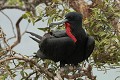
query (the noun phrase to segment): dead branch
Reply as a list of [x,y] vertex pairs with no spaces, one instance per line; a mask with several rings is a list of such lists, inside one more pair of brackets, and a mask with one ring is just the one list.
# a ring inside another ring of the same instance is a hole
[[2,11],[0,11],[3,15],[7,17],[10,22],[12,27],[13,33],[14,36],[8,39],[7,40],[7,41],[11,39],[16,37],[16,35],[14,29],[13,23],[9,16],[7,15]]
[[114,79],[117,80],[119,77],[120,79],[120,76],[118,76]]
[[[80,69],[80,72],[78,73],[72,74],[74,75],[65,74],[65,72],[64,71],[60,71],[56,72],[56,76],[55,77],[54,73],[47,71],[49,70],[44,67],[41,67],[41,66],[37,64],[38,63],[33,60],[29,58],[22,56],[10,56],[12,57],[9,56],[4,59],[0,60],[0,63],[4,63],[4,62],[17,59],[18,60],[22,60],[26,62],[27,64],[27,62],[31,63],[39,69],[37,70],[41,73],[43,73],[47,75],[47,77],[55,80],[63,80],[63,78],[71,79],[75,79],[79,77],[86,76],[90,79],[92,80],[96,80],[96,77],[91,74],[92,72],[92,67],[90,65],[85,69]],[[26,77],[27,79],[32,75],[37,72],[34,72],[30,74],[30,75]]]
[[29,80],[29,77],[38,72],[36,71],[35,71],[31,73],[25,78],[25,80]]
[[14,43],[13,46],[12,44],[10,48],[12,49],[13,48],[20,43],[21,39],[21,34],[19,25],[23,18],[22,15],[18,20],[16,24],[17,37],[17,39]]
[[[70,69],[68,66],[65,71],[61,70],[63,71],[59,71],[56,73],[56,77],[61,80],[61,78],[74,79],[85,76],[90,79],[92,80],[96,80],[96,75],[95,77],[92,73],[92,67],[89,63],[88,67],[84,68],[84,67],[79,68],[78,66],[79,69],[75,68]],[[71,72],[76,72],[78,69],[78,72],[71,75],[65,73],[66,71]]]
[[18,6],[12,6],[6,5],[8,6],[2,6],[1,5],[0,10],[9,9],[18,9],[24,11],[26,11],[26,9],[22,7]]
[[39,72],[44,73],[48,76],[50,76],[48,77],[53,79],[54,77],[53,73],[49,72],[46,68],[42,67],[36,63],[36,62],[31,59],[23,57],[13,56],[11,57],[9,57],[2,60],[0,60],[0,64],[1,63],[12,60],[17,59],[18,60],[22,60],[26,62],[29,62],[33,64],[38,68]]
[[56,77],[55,75],[54,80],[63,80],[61,76],[59,70],[57,73],[56,71]]

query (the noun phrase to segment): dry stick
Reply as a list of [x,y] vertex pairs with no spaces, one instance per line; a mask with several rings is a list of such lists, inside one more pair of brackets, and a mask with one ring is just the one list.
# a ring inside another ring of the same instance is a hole
[[96,80],[96,76],[93,76],[92,71],[92,66],[90,65],[88,65],[87,69],[84,69],[84,68],[80,70],[82,72],[74,74],[73,75],[63,74],[63,71],[60,76],[63,78],[71,79],[75,79],[79,77],[86,76],[90,79],[92,80]]
[[[86,70],[85,69],[85,73],[81,73],[72,75],[64,75],[60,74],[62,75],[59,74],[56,76],[54,74],[50,72],[45,68],[40,66],[34,61],[28,58],[24,58],[16,56],[11,56],[13,57],[9,57],[5,59],[1,60],[0,59],[0,63],[7,61],[16,59],[26,61],[24,62],[29,62],[33,64],[38,68],[39,68],[39,72],[43,73],[47,75],[47,77],[54,79],[55,79],[55,77],[59,78],[58,79],[62,80],[62,78],[61,77],[70,79],[74,79],[79,77],[87,75],[87,77],[88,75],[91,80],[95,80],[95,76],[94,76],[90,74],[91,70],[92,69],[88,70],[90,69]],[[90,67],[89,66],[89,68],[90,68]],[[83,71],[84,71],[84,70],[83,69]]]
[[29,25],[29,22],[24,32],[21,34],[19,25],[23,18],[22,15],[18,20],[16,24],[17,37],[17,39],[11,47],[11,49],[20,43],[21,39],[21,36],[23,36],[27,30],[27,29]]
[[78,73],[80,74],[68,75],[62,75],[62,77],[69,79],[73,79],[84,76],[84,74]]
[[0,63],[4,63],[3,62],[16,59],[26,61],[24,62],[29,62],[33,64],[38,68],[40,69],[38,70],[42,73],[46,74],[48,77],[53,79],[54,77],[53,73],[49,72],[46,68],[40,66],[34,61],[30,59],[18,57],[19,56],[13,56],[2,60],[0,60]]
[[21,39],[21,36],[19,24],[22,20],[24,18],[21,16],[18,20],[16,24],[17,37],[17,40],[13,43],[15,44],[11,45],[11,49],[20,43]]
[[7,15],[2,11],[0,11],[3,15],[7,17],[11,24],[14,36],[8,39],[7,40],[7,41],[11,39],[16,37],[16,35],[14,29],[13,23],[9,16]]
[[12,80],[14,80],[14,78],[11,71],[8,69],[6,65],[5,64],[5,68],[7,72],[10,76]]
[[25,80],[29,80],[29,77],[38,72],[36,71],[31,73],[25,78]]
[[120,76],[118,76],[114,79],[117,80],[119,77],[120,79]]
[[59,71],[57,71],[56,73],[56,77],[55,75],[54,80],[63,80],[61,76]]
[[1,8],[0,6],[0,10],[9,9],[18,9],[23,11],[27,11],[25,10],[27,9],[19,6],[2,6]]

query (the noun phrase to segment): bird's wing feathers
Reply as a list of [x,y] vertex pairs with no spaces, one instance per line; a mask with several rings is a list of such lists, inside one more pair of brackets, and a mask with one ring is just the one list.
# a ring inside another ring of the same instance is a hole
[[95,43],[95,41],[93,37],[92,36],[88,36],[88,39],[86,43],[86,51],[85,49],[86,53],[85,58],[86,59],[90,56],[94,49]]
[[67,55],[71,55],[71,52],[72,54],[75,48],[75,44],[71,38],[67,37],[63,37],[59,38],[46,38],[40,45],[40,49],[43,53],[44,54],[48,57],[51,58],[49,57],[56,58],[56,60],[60,59],[61,57],[63,60],[64,56],[66,58]]
[[63,37],[66,37],[67,35],[65,30],[59,30],[58,31],[54,31],[53,30],[52,35],[57,38]]

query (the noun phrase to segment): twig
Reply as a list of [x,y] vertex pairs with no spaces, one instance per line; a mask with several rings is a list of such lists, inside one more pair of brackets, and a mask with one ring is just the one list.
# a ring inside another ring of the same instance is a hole
[[7,15],[2,11],[0,11],[2,14],[8,18],[11,24],[14,36],[8,39],[7,40],[7,41],[11,39],[16,37],[16,35],[14,29],[13,23],[9,16]]
[[29,77],[38,72],[36,71],[31,73],[25,78],[25,80],[29,80]]
[[29,22],[28,25],[26,27],[25,31],[21,34],[20,30],[20,26],[19,25],[23,18],[22,15],[18,20],[16,24],[17,37],[17,40],[13,43],[15,44],[11,45],[11,50],[13,48],[20,43],[21,39],[21,36],[23,36],[27,30],[27,29],[29,25]]
[[15,44],[11,45],[11,49],[20,43],[21,39],[21,36],[19,24],[22,20],[24,18],[21,16],[18,20],[16,24],[17,37],[17,40],[13,43]]
[[18,9],[24,11],[27,9],[19,6],[2,6],[1,8],[0,6],[0,10],[9,9]]
[[114,79],[117,80],[119,77],[120,79],[120,76],[118,76]]
[[14,80],[14,78],[10,70],[9,71],[9,67],[8,69],[6,65],[5,64],[5,68],[8,73],[12,79],[13,80]]
[[80,74],[68,75],[62,75],[62,77],[69,79],[76,79],[76,78],[84,76],[84,74],[78,73]]
[[46,74],[49,78],[53,79],[54,78],[54,74],[50,72],[45,68],[40,66],[34,61],[30,59],[26,58],[24,58],[16,56],[11,56],[13,57],[9,57],[5,59],[1,60],[0,59],[0,63],[4,63],[3,62],[16,59],[26,61],[24,62],[29,62],[35,65],[39,70],[39,72]]
[[[80,68],[80,69],[79,68],[77,73],[74,73],[74,74],[70,75],[68,73],[67,74],[65,73],[66,70],[69,72],[69,71],[74,72],[78,70],[76,68],[70,69],[68,68],[68,69],[66,69],[65,71],[60,71],[60,75],[58,75],[58,76],[56,75],[58,79],[59,78],[59,80],[61,80],[61,78],[58,77],[67,78],[67,79],[74,79],[85,76],[88,78],[92,80],[96,80],[96,76],[93,76],[93,74],[92,74],[92,66],[91,65],[88,65],[88,67],[84,69],[84,68]],[[56,74],[57,74],[57,73]]]
[[56,73],[56,77],[55,75],[54,80],[63,80],[61,76],[59,71],[57,71]]
[[[5,34],[2,28],[0,26],[0,34],[3,36],[1,36],[3,41],[6,47],[7,46],[9,49],[10,47],[6,40]],[[6,51],[6,50],[5,49],[5,51]]]

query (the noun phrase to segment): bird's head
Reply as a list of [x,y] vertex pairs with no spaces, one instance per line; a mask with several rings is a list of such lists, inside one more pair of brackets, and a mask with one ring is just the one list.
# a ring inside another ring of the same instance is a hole
[[66,22],[70,23],[71,25],[75,25],[75,23],[80,24],[82,23],[82,14],[75,12],[71,12],[65,15]]
[[82,14],[75,12],[71,12],[65,15],[65,19],[61,21],[57,22],[54,22],[49,25],[50,26],[62,24],[66,23],[65,24],[66,33],[75,43],[77,40],[73,34],[72,31],[75,31],[81,28],[82,28]]

